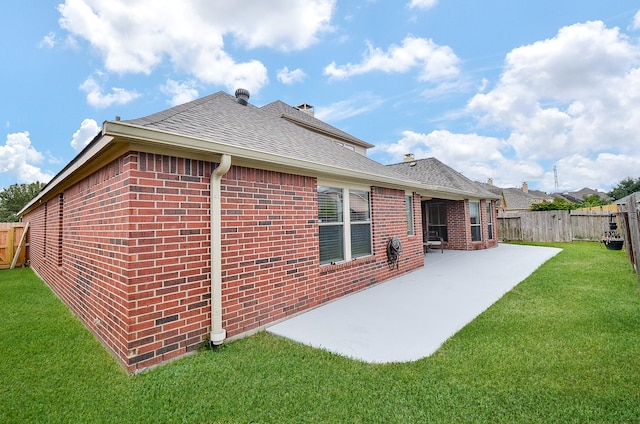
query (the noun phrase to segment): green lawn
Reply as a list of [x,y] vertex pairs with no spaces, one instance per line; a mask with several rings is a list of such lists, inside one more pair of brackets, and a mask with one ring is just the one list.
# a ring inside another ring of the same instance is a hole
[[29,269],[4,270],[0,272],[0,422],[202,423],[225,422],[293,423],[312,422],[344,423],[473,422],[491,423],[590,422],[640,422],[640,297],[636,278],[622,251],[609,251],[597,243],[552,244],[565,249],[451,339],[433,356],[413,363],[378,365],[364,364],[263,333],[227,344],[216,351],[207,350],[138,375],[128,376],[82,325]]

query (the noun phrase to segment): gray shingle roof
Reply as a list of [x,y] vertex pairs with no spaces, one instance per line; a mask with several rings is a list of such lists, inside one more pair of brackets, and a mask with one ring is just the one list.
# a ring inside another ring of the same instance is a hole
[[497,198],[497,195],[487,190],[478,183],[471,180],[435,158],[429,158],[425,159],[415,160],[387,166],[402,173],[408,177],[416,180],[428,185],[461,191],[465,192],[478,198],[485,198],[490,199]]
[[503,195],[506,205],[502,205],[508,210],[513,210],[520,209],[529,210],[532,204],[536,204],[546,200],[550,197],[543,197],[531,193],[527,193],[523,192],[521,188],[504,188],[503,191]]
[[261,107],[260,109],[282,117],[292,122],[305,127],[313,131],[324,133],[328,136],[339,140],[343,140],[367,148],[374,147],[373,145],[355,137],[318,119],[313,116],[283,102],[278,100]]
[[[302,161],[310,162],[336,168],[355,171],[407,181],[407,178],[395,170],[345,148],[328,137],[304,128],[283,118],[282,113],[287,113],[301,119],[308,116],[318,126],[320,121],[296,109],[299,114],[289,109],[295,109],[281,102],[275,102],[262,108],[249,104],[245,106],[237,103],[235,97],[223,92],[219,92],[142,118],[122,121],[122,122],[175,134],[208,140]],[[325,123],[325,128],[339,133],[335,128]],[[348,136],[365,144],[354,137]]]
[[536,190],[530,190],[526,193],[520,188],[503,188],[495,186],[491,184],[476,182],[487,190],[499,195],[500,195],[501,199],[499,203],[500,207],[506,210],[529,210],[532,204],[540,203],[545,200],[550,200],[553,198],[546,193]]
[[594,194],[598,196],[601,200],[606,201],[611,200],[608,195],[608,194],[600,191],[585,187],[575,192],[568,193],[581,201]]

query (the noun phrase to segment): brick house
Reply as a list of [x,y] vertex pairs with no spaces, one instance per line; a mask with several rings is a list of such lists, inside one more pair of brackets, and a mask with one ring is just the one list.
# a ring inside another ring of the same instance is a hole
[[[259,330],[289,316],[424,266],[421,209],[424,199],[447,199],[461,203],[447,210],[450,226],[459,218],[461,226],[449,227],[449,248],[471,248],[455,241],[454,234],[465,226],[467,202],[478,194],[431,186],[365,157],[370,145],[313,117],[308,106],[295,108],[278,101],[259,108],[249,103],[247,91],[238,90],[235,97],[221,92],[138,119],[105,121],[101,132],[21,212],[22,220],[31,224],[31,266],[130,373],[141,370],[195,350],[207,339],[215,345]],[[386,248],[391,237],[399,237],[404,250],[396,266],[389,267]]]
[[486,189],[483,184],[471,180],[435,158],[415,160],[411,154],[406,154],[404,163],[388,165],[410,179],[422,182],[429,193],[422,196],[421,206],[421,219],[422,227],[425,232],[430,230],[434,231],[442,238],[447,249],[460,250],[475,250],[496,247],[498,243],[496,221],[497,223],[496,204],[500,196]]

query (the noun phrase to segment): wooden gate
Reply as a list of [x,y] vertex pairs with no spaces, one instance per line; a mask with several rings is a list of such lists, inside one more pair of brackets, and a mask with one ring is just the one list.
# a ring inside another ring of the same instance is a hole
[[0,223],[0,269],[6,269],[24,265],[29,261],[29,249],[28,230],[29,224],[19,223]]
[[498,233],[501,240],[508,241],[518,241],[523,240],[522,231],[521,216],[505,216],[498,219]]

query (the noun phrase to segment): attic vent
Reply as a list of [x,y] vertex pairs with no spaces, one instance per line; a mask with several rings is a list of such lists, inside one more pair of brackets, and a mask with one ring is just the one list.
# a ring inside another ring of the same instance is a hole
[[236,102],[244,106],[248,105],[248,100],[250,96],[250,94],[248,90],[242,88],[238,88],[235,92]]

